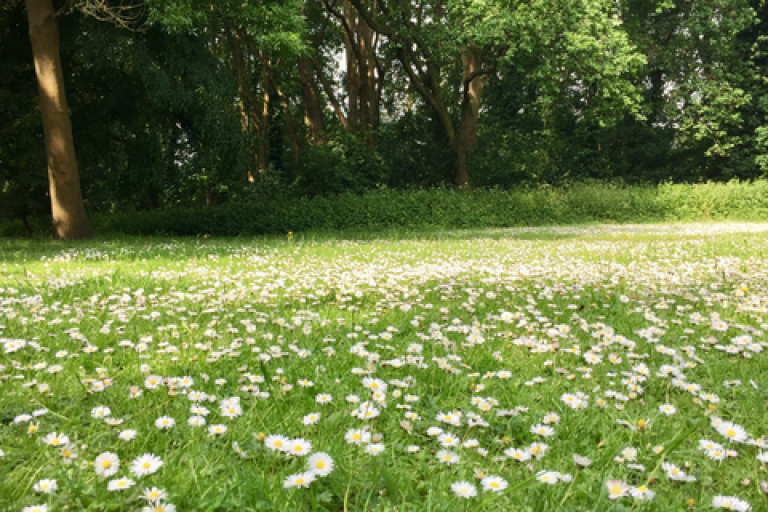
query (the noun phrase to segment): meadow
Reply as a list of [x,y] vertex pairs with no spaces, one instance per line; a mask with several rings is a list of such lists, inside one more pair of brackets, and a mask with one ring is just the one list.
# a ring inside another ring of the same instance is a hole
[[0,239],[0,510],[31,512],[67,510],[130,511],[342,511],[595,511],[768,510],[768,336],[768,225],[748,222],[471,230],[392,236],[371,234],[357,239],[295,235],[267,238],[128,238],[65,243]]

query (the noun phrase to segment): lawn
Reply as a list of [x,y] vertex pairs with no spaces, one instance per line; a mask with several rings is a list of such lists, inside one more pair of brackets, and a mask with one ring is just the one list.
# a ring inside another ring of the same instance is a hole
[[0,511],[95,510],[205,511],[308,510],[487,511],[768,510],[768,336],[768,224],[702,224],[530,228],[396,234],[369,234],[353,239],[324,235],[237,239],[187,239],[135,238],[69,243],[0,239]]

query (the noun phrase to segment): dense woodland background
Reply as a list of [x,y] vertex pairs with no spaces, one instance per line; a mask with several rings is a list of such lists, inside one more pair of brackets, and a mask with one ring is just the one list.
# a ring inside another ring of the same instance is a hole
[[[53,2],[60,35],[60,53],[85,207],[89,215],[228,205],[255,205],[385,189],[421,189],[437,187],[523,189],[596,180],[630,184],[764,178],[768,166],[768,8],[764,0],[282,0],[266,1],[134,0]],[[50,217],[51,205],[37,84],[25,1],[0,0],[0,222]]]

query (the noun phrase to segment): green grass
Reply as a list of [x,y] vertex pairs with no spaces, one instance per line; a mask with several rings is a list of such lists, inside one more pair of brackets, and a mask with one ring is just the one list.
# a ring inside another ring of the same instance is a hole
[[[709,223],[647,226],[585,226],[570,228],[363,232],[345,239],[326,232],[266,238],[191,239],[129,238],[66,243],[13,239],[0,241],[0,365],[0,511],[46,503],[53,510],[142,510],[144,488],[162,488],[179,510],[383,510],[413,511],[686,510],[691,499],[698,511],[710,509],[716,495],[736,496],[750,503],[754,511],[768,509],[768,499],[758,485],[768,478],[757,446],[729,442],[710,423],[715,415],[745,428],[752,440],[768,434],[768,376],[764,336],[768,282],[766,225]],[[305,470],[308,456],[288,456],[267,448],[258,434],[303,438],[334,460],[334,470],[305,488],[284,488],[285,478]],[[350,415],[359,406],[345,401],[348,394],[370,401],[372,392],[361,384],[367,375],[389,384],[377,418],[365,421]],[[426,430],[438,426],[463,441],[473,438],[488,454],[461,445],[447,449],[459,455],[459,463],[446,465],[435,456],[442,446]],[[344,440],[346,431],[364,427],[380,438],[385,450],[377,457]],[[608,499],[609,479],[655,491],[654,500]],[[191,389],[211,395],[206,427],[189,426]],[[67,434],[78,457],[70,464],[41,440],[51,432]],[[544,457],[523,463],[504,457],[505,450],[528,447],[536,441],[549,445]],[[154,475],[132,476],[131,462],[148,452],[164,461]],[[119,456],[119,472],[109,477],[97,476],[92,462],[105,451]],[[702,387],[696,394],[672,385],[672,378],[656,376],[663,365],[675,365],[688,383]],[[739,454],[716,462],[697,446],[702,439],[715,441]],[[500,494],[482,490],[476,471],[505,478],[509,487]],[[171,381],[152,390],[144,385],[148,375],[194,379],[189,390]],[[552,411],[560,417],[551,438],[530,432]],[[661,466],[668,461],[697,479],[691,482],[672,481]],[[758,345],[734,355],[721,350],[746,334]],[[450,489],[459,480],[475,484],[478,495],[464,500]],[[223,417],[221,401],[240,396],[241,416]],[[106,406],[122,424],[113,427],[91,415],[95,407]],[[567,407],[562,394],[588,394],[588,406],[577,410]],[[627,447],[636,449],[641,471],[615,459]],[[544,469],[573,477],[570,481],[546,484],[536,478]],[[41,479],[56,479],[59,489],[49,496],[32,490]],[[124,475],[137,483],[125,491],[108,491],[108,482]],[[435,416],[452,411],[464,413],[458,426],[443,424]],[[174,428],[161,431],[154,422],[164,414],[176,420]],[[136,439],[122,442],[117,435],[127,429],[137,430]],[[585,469],[574,464],[573,453],[594,461]],[[227,425],[224,435],[208,435],[209,425]],[[652,326],[660,330],[651,343],[640,335]],[[469,413],[477,414],[488,426],[469,426]],[[305,415],[320,412],[318,424],[303,425]],[[328,405],[315,402],[321,392],[333,395]],[[673,403],[677,413],[667,416],[658,408]],[[19,417],[43,409],[49,412],[28,420]],[[627,378],[644,388],[632,395]],[[587,354],[602,356],[601,363],[587,363]],[[743,385],[725,388],[724,382],[739,379]],[[132,385],[143,391],[140,397],[130,398]],[[523,406],[518,415],[496,415]],[[418,415],[404,425],[406,411]],[[508,379],[487,373],[509,371]],[[235,440],[247,455],[235,453]],[[720,318],[728,330],[715,329]]]
[[[243,198],[213,207],[191,207],[139,212],[125,211],[91,214],[93,230],[101,235],[222,236],[285,235],[289,232],[324,238],[332,236],[378,237],[383,232],[395,237],[419,235],[440,238],[449,232],[518,227],[607,223],[631,223],[713,221],[768,221],[768,179],[752,181],[732,181],[727,183],[663,184],[656,186],[627,186],[598,182],[578,183],[565,187],[520,188],[511,190],[479,189],[470,192],[447,188],[416,190],[377,189],[361,194],[344,193],[335,196],[301,197],[273,197],[248,200]],[[26,233],[23,224],[19,221],[0,223],[0,236],[21,236]],[[38,236],[50,233],[50,217],[30,221]]]

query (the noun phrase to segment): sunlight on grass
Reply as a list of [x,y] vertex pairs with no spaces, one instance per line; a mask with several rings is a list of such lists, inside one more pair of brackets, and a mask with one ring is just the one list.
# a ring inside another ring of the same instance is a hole
[[764,360],[768,280],[766,224],[684,224],[502,230],[346,239],[304,235],[265,239],[129,239],[66,244],[9,240],[0,242],[0,505],[1,510],[416,510],[610,510],[767,509],[768,370]]

